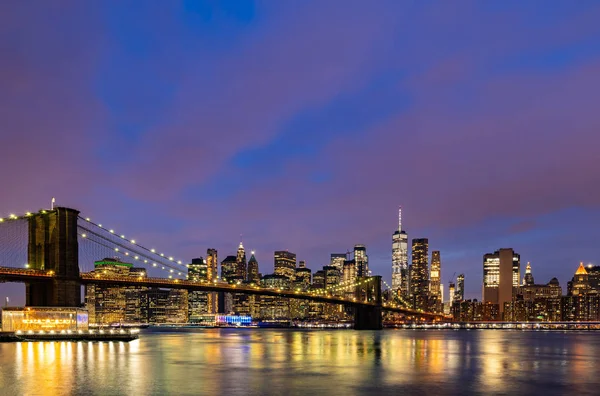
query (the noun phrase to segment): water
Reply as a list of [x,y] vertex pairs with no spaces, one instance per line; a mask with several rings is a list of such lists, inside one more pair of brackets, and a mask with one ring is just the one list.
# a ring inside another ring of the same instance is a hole
[[508,394],[531,395],[600,394],[600,334],[592,332],[551,332],[483,330],[475,331],[390,330],[366,332],[348,330],[320,331],[233,329],[208,329],[189,332],[143,333],[141,339],[130,343],[40,342],[0,344],[0,395],[63,395],[74,394],[119,395],[217,394],[226,395],[432,395]]

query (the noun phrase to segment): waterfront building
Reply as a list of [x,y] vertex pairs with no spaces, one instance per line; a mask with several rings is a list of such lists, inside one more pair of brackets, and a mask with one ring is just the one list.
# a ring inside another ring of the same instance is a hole
[[286,251],[274,251],[274,274],[283,276],[287,277],[290,282],[294,279],[295,275],[296,265],[296,254]]
[[420,239],[412,239],[412,258],[411,281],[411,299],[413,309],[426,310],[428,307],[429,282],[428,273],[428,239],[424,238]]
[[354,248],[354,260],[356,264],[356,277],[369,277],[368,257],[366,253],[366,249],[365,245],[357,244]]
[[402,297],[406,299],[410,295],[409,284],[408,247],[408,240],[407,233],[402,228],[402,211],[400,207],[399,211],[398,224],[398,228],[392,236],[392,290],[397,293]]
[[557,279],[558,278],[553,278],[546,284],[531,284],[525,285],[515,289],[517,296],[522,296],[523,300],[528,301],[533,301],[537,299],[560,298],[562,295],[562,289]]
[[174,289],[168,290],[156,288],[151,288],[140,292],[141,302],[141,322],[150,324],[169,323],[188,323],[188,291],[184,290]]
[[343,267],[344,263],[347,259],[347,254],[343,253],[332,253],[330,256],[330,263],[329,265],[334,267],[337,268],[340,273],[343,273]]
[[[212,293],[200,291],[190,291],[188,294],[188,315],[190,322],[197,321],[200,316],[210,313],[209,302],[209,295]],[[203,282],[208,282],[208,266],[206,261],[203,257],[192,259],[191,263],[187,265],[188,272],[187,279],[191,281],[200,283]]]
[[440,251],[432,251],[432,255],[430,271],[429,295],[430,301],[430,306],[432,310],[436,312],[440,312],[442,303],[441,282],[441,260]]
[[250,259],[248,261],[247,269],[248,274],[247,281],[251,283],[256,283],[257,285],[260,281],[259,271],[259,267],[258,262],[255,256],[255,252],[253,251],[252,250]]
[[498,304],[502,313],[505,302],[512,302],[513,290],[519,286],[520,276],[520,255],[514,252],[513,249],[507,248],[498,250],[493,253],[483,255],[483,301]]
[[[219,277],[218,268],[218,254],[217,250],[212,248],[208,248],[207,251],[206,261],[207,267],[207,281],[212,282],[216,281]],[[219,312],[218,305],[219,298],[218,297],[218,293],[214,292],[210,292],[208,295],[208,314],[215,314]]]
[[88,330],[88,312],[84,309],[73,307],[4,307],[2,310],[2,331],[7,332],[15,332],[20,331],[24,332],[35,331],[69,331]]
[[460,302],[455,300],[451,308],[451,313],[455,321],[467,322],[486,321],[496,321],[500,319],[499,305],[489,302],[482,302],[475,300],[464,300]]
[[[145,288],[138,286],[110,286],[90,284],[85,286],[85,300],[89,315],[89,323],[98,324],[135,323],[140,322],[139,313],[139,293]],[[124,262],[117,258],[106,258],[94,263],[94,269],[91,273],[99,273],[104,276],[127,277],[133,277],[137,278],[147,276],[144,268],[134,268],[133,264]]]
[[[262,319],[278,320],[283,319],[290,319],[290,299],[274,296],[260,296],[260,311],[258,316]],[[262,277],[261,282],[262,287],[273,289],[289,289],[291,285],[290,280],[286,275],[270,274]]]

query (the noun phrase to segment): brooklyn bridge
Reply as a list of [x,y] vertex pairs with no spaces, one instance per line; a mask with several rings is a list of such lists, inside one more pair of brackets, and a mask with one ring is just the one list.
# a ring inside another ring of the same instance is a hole
[[[399,314],[413,319],[433,321],[447,318],[440,314],[412,309],[400,299],[383,300],[382,276],[359,277],[351,285],[345,285],[344,294],[329,289],[305,290],[293,290],[262,286],[258,284],[231,284],[223,280],[197,281],[187,279],[187,268],[183,262],[152,248],[145,247],[124,235],[80,215],[79,211],[72,208],[58,207],[52,209],[0,218],[0,282],[21,282],[26,284],[26,307],[81,307],[81,285],[88,285],[152,287],[193,291],[241,293],[256,295],[272,296],[342,305],[353,311],[354,329],[382,329],[382,315],[387,312]],[[92,270],[94,260],[105,256],[107,252],[120,259],[134,261],[147,269],[146,275],[136,277],[105,274]]]

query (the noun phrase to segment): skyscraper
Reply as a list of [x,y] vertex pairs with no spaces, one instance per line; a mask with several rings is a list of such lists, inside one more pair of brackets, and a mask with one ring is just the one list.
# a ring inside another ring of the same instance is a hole
[[440,251],[432,251],[432,256],[430,272],[430,295],[435,298],[438,302],[441,301],[441,285],[440,281],[441,273],[441,262]]
[[215,280],[218,276],[218,254],[216,249],[209,248],[207,251],[206,263],[207,265],[207,281],[211,281]]
[[227,256],[221,263],[221,279],[225,281],[230,282],[237,279],[237,260],[236,256]]
[[428,239],[424,238],[420,239],[412,239],[412,259],[411,282],[410,281],[411,290],[412,304],[414,309],[426,310],[428,306],[429,283],[428,262]]
[[520,255],[516,253],[510,248],[505,248],[483,256],[483,273],[484,277],[483,292],[483,301],[498,304],[501,315],[504,310],[504,302],[512,302],[513,288],[519,287],[520,273]]
[[369,275],[368,261],[368,257],[366,253],[366,249],[365,245],[357,244],[354,248],[354,258],[356,265],[357,277],[368,277]]
[[[187,294],[188,298],[188,316],[190,322],[197,322],[201,316],[201,315],[209,313],[209,292],[195,291],[191,291]],[[203,257],[192,259],[192,263],[187,265],[188,271],[187,279],[196,282],[206,282],[208,277],[207,262]]]
[[253,251],[252,250],[250,259],[248,260],[247,269],[247,280],[248,282],[252,282],[257,284],[260,282],[259,269],[258,262],[255,257],[255,252]]
[[237,252],[236,261],[236,276],[242,280],[246,280],[247,278],[247,266],[246,259],[245,250],[241,241],[240,242]]
[[398,228],[394,233],[392,237],[392,290],[395,292],[399,292],[405,299],[409,294],[409,280],[408,257],[408,244],[407,233],[402,228],[402,212],[400,207],[399,211],[398,224]]
[[457,277],[457,281],[455,294],[454,296],[456,300],[460,302],[464,301],[464,278],[465,280],[464,274],[459,274]]
[[531,272],[531,266],[529,262],[528,261],[526,268],[525,274],[523,280],[523,284],[524,286],[529,285],[533,285],[535,284],[533,276]]
[[347,259],[347,255],[344,253],[332,253],[330,256],[330,266],[336,267],[341,274],[343,271],[343,265],[346,259]]
[[287,277],[290,282],[294,280],[296,269],[296,254],[286,251],[274,251],[274,275],[281,275]]
[[[207,273],[207,281],[212,282],[217,280],[218,276],[218,254],[217,250],[212,248],[208,248],[207,251],[206,263]],[[208,295],[208,314],[214,314],[218,312],[218,293],[214,292],[210,292]]]

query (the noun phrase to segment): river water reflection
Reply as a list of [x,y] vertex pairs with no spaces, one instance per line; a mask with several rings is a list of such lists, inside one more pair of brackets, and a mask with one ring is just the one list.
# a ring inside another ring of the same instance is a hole
[[592,332],[552,332],[481,330],[477,331],[423,330],[387,330],[376,332],[344,330],[314,331],[236,329],[207,329],[187,332],[144,332],[139,340],[129,343],[40,342],[0,344],[0,395],[52,395],[65,394],[127,395],[206,394],[239,395],[364,395],[421,394],[435,395],[502,394],[580,394],[600,394],[600,334]]

